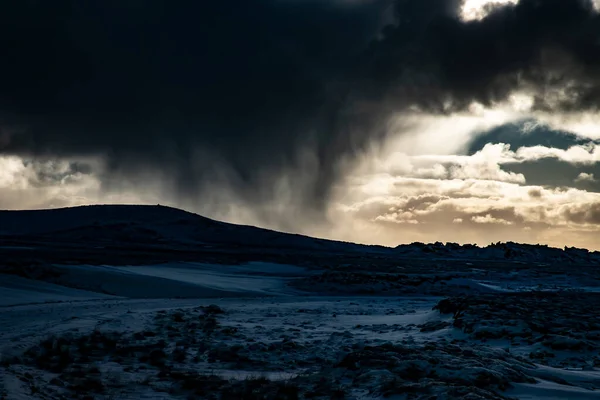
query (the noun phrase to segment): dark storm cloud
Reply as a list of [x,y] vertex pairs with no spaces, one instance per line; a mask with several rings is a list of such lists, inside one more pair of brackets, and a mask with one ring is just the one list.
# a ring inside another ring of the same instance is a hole
[[[292,187],[297,184],[298,203],[318,208],[323,204],[336,177],[338,160],[382,136],[386,113],[417,105],[434,112],[456,109],[476,100],[486,103],[504,98],[513,89],[525,83],[539,89],[538,107],[553,106],[544,95],[546,87],[562,87],[568,83],[574,98],[558,107],[595,106],[598,78],[600,21],[588,0],[523,0],[515,7],[501,7],[481,22],[462,23],[458,18],[459,0],[399,0],[395,2],[396,24],[381,30],[390,1],[262,0],[250,1],[134,0],[25,0],[0,3],[0,99],[1,151],[12,154],[63,156],[92,154],[103,156],[116,177],[152,167],[171,177],[182,194],[194,193],[224,173],[239,196],[258,203],[273,194],[267,179],[292,169]],[[301,185],[306,153],[310,156],[309,186]]]
[[240,191],[250,196],[259,191],[257,179],[261,174],[302,162],[295,159],[297,152],[305,147],[314,152],[319,168],[313,193],[304,193],[310,202],[325,192],[333,175],[333,163],[349,149],[349,143],[336,135],[336,113],[345,94],[336,84],[359,53],[380,30],[386,8],[386,1],[373,1],[357,5],[336,1],[289,1],[283,0],[233,1],[101,0],[71,0],[43,1],[27,0],[0,4],[0,113],[4,126],[22,127],[18,133],[3,138],[3,152],[39,155],[63,155],[100,154],[106,156],[112,169],[123,173],[152,166],[168,172],[184,191],[192,191],[222,168],[230,168]]
[[422,109],[445,112],[464,108],[474,101],[487,105],[504,99],[517,88],[532,90],[536,95],[535,107],[539,109],[567,110],[598,107],[600,96],[600,41],[600,18],[595,11],[591,0],[522,0],[515,5],[497,7],[483,20],[464,23],[456,16],[456,0],[397,0],[396,11],[398,26],[385,29],[385,39],[374,44],[370,50],[369,76],[372,84],[372,94],[377,95],[383,87],[391,87],[390,100],[417,105]]

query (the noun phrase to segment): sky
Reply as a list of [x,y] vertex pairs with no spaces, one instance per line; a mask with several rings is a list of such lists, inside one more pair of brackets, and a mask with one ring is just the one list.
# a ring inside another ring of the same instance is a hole
[[485,244],[509,241],[600,249],[600,14],[593,0],[261,0],[199,1],[137,0],[27,0],[0,3],[0,209],[31,209],[113,203],[170,205],[222,220],[335,239],[392,246],[417,241]]

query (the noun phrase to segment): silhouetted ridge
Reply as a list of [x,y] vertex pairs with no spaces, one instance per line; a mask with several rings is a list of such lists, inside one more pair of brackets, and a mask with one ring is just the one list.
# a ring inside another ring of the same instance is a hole
[[522,244],[511,242],[503,243],[499,242],[483,247],[471,244],[443,243],[411,243],[393,248],[355,244],[275,231],[251,226],[239,225],[217,221],[175,208],[157,205],[96,205],[46,210],[14,211],[0,211],[0,237],[6,245],[28,243],[60,243],[71,246],[85,245],[106,248],[119,248],[124,251],[135,248],[159,248],[175,251],[183,249],[187,251],[216,246],[225,250],[245,249],[254,252],[265,250],[283,252],[290,250],[327,252],[325,253],[349,252],[359,256],[363,253],[375,253],[384,255],[389,258],[407,258],[488,260],[548,264],[562,263],[573,264],[600,264],[600,252],[591,252],[587,250],[567,247],[562,249],[541,245]]
[[366,246],[299,235],[279,232],[251,226],[238,225],[217,221],[178,209],[164,206],[136,205],[95,205],[56,209],[21,211],[0,211],[0,235],[21,238],[35,238],[45,240],[78,243],[90,243],[124,245],[128,243],[171,246],[177,248],[181,246],[190,247],[196,246],[219,245],[231,247],[265,247],[288,248],[304,250],[349,251],[366,251],[385,248],[378,246]]
[[171,222],[178,221],[198,224],[204,226],[221,224],[221,223],[199,215],[175,208],[157,205],[91,205],[54,209],[9,211],[5,210],[0,211],[0,234],[20,235],[27,234],[41,234],[74,229],[89,226],[100,226],[120,223],[139,224],[147,224]]

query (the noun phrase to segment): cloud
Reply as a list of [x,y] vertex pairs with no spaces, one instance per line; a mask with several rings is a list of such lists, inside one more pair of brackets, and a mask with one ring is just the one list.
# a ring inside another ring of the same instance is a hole
[[476,223],[481,224],[495,224],[508,225],[512,225],[513,223],[512,221],[508,221],[500,218],[494,218],[491,214],[487,214],[484,216],[475,216],[471,217],[471,220]]
[[221,203],[237,200],[257,207],[282,194],[300,208],[323,208],[340,157],[362,147],[369,133],[358,135],[344,119],[348,89],[344,81],[356,57],[379,33],[388,16],[389,0],[352,2],[333,0],[280,1],[270,0],[221,2],[181,0],[176,4],[167,0],[80,2],[61,0],[51,2],[1,3],[0,8],[0,50],[5,61],[0,66],[0,151],[10,156],[67,158],[88,156],[104,158],[106,166],[101,184],[118,186],[120,180],[136,180],[150,170],[163,177],[182,200],[204,201],[221,193]]
[[392,213],[381,216],[377,216],[374,221],[391,222],[401,224],[407,223],[408,224],[418,224],[419,222],[418,220],[414,219],[411,213]]
[[572,132],[563,130],[555,129],[539,120],[531,117],[523,117],[523,119],[508,123],[500,124],[478,134],[473,136],[465,152],[470,155],[482,150],[485,145],[489,143],[504,143],[509,144],[512,148],[517,149],[521,147],[530,147],[541,145],[552,148],[556,148],[565,150],[572,146],[584,144],[590,142],[589,138],[581,137]]
[[482,151],[470,156],[454,155],[431,155],[411,156],[401,153],[394,153],[387,159],[375,166],[378,170],[406,177],[442,179],[466,179],[473,178],[485,180],[495,180],[499,181],[525,183],[525,175],[502,170],[501,164],[507,160],[507,150],[504,144],[485,146]]
[[508,164],[530,162],[536,161],[547,158],[553,158],[568,163],[586,165],[596,164],[600,162],[600,146],[592,142],[582,145],[578,145],[570,147],[566,150],[539,145],[528,147],[524,146],[512,151],[510,144],[502,143],[488,143],[480,150],[474,154],[470,155],[431,155],[416,156],[417,159],[464,165],[476,163],[482,164]]
[[417,240],[430,241],[449,241],[485,244],[495,241],[517,240],[532,243],[548,243],[560,246],[567,244],[591,248],[598,248],[596,237],[600,228],[599,210],[600,194],[572,188],[547,187],[506,182],[472,179],[429,179],[379,175],[380,186],[387,180],[386,190],[375,196],[357,189],[350,192],[354,195],[346,198],[346,203],[339,203],[332,213],[341,221],[354,224],[360,221],[362,231],[348,231],[343,237],[354,240],[392,244]]
[[[488,144],[506,143],[514,152],[521,148],[532,148],[543,145],[545,149],[558,149],[550,151],[544,151],[549,157],[535,157],[531,159],[519,160],[501,165],[502,170],[525,176],[528,184],[533,185],[575,187],[592,191],[600,192],[600,186],[598,182],[586,181],[577,181],[577,176],[582,172],[593,174],[597,177],[600,173],[600,163],[594,161],[592,156],[599,143],[598,140],[592,140],[588,137],[577,135],[571,132],[553,129],[549,126],[536,120],[529,119],[512,123],[504,124],[490,130],[477,134],[463,152],[466,155],[472,155],[480,151]],[[579,150],[583,149],[591,153],[583,155],[581,160],[573,157],[567,158],[575,149]]]
[[508,155],[513,157],[515,162],[536,161],[545,158],[554,158],[569,163],[588,165],[600,162],[600,146],[594,143],[590,143],[580,146],[573,146],[565,150],[553,148],[549,148],[545,146],[523,147],[518,149],[513,153],[506,151]]
[[76,205],[90,201],[85,195],[92,195],[92,201],[96,199],[101,186],[97,178],[91,174],[92,166],[77,160],[65,160],[58,162],[54,160],[24,160],[15,156],[0,156],[0,190],[2,194],[0,198],[0,209],[12,209],[43,208]]
[[67,185],[80,180],[91,172],[91,166],[87,164],[75,160],[71,161],[39,160],[24,160],[15,156],[4,156],[0,158],[0,188],[4,190],[11,189],[25,189],[31,187],[51,187],[57,185]]
[[507,3],[512,4],[516,4],[519,0],[465,0],[462,5],[460,13],[461,18],[466,21],[477,20],[482,20],[499,6],[506,5]]
[[[389,154],[384,161],[380,161],[374,166],[377,170],[405,177],[442,179],[474,179],[518,183],[522,184],[526,183],[526,175],[506,169],[518,164],[534,163],[547,159],[551,159],[576,166],[588,166],[600,163],[600,145],[590,142],[562,149],[544,146],[524,146],[512,151],[510,144],[502,143],[487,143],[481,149],[470,155],[442,154],[409,155],[398,152]],[[581,182],[584,178],[578,178],[576,182]]]
[[[412,122],[456,112],[483,112],[506,100],[519,112],[592,111],[598,102],[598,43],[591,39],[600,22],[591,2],[580,0],[526,0],[487,10],[484,17],[469,22],[461,18],[464,3],[458,0],[288,1],[271,0],[216,2],[150,0],[142,2],[109,0],[100,3],[59,0],[51,2],[7,2],[0,5],[0,49],[6,62],[0,66],[0,151],[7,155],[63,158],[89,156],[102,158],[107,166],[100,183],[110,188],[120,180],[137,181],[150,170],[164,179],[178,198],[202,204],[221,195],[220,205],[235,200],[257,209],[281,195],[286,208],[325,210],[333,188],[347,171],[341,166],[389,135],[411,135],[409,127],[396,120],[414,117]],[[442,174],[440,166],[423,174]],[[518,174],[503,178],[518,179]]]
[[[517,91],[527,91],[533,98],[531,109],[536,110],[577,110],[596,107],[598,99],[595,94],[598,82],[596,71],[599,60],[594,57],[598,44],[589,38],[600,21],[591,1],[577,0],[522,0],[517,3],[495,8],[483,19],[466,23],[457,16],[456,1],[427,0],[422,2],[398,1],[396,11],[401,21],[395,28],[386,31],[385,39],[375,46],[371,53],[378,83],[385,81],[391,87],[390,94],[396,98],[409,98],[420,108],[445,112],[467,108],[474,102],[487,106],[510,98]],[[419,14],[424,10],[430,10],[427,14]]]
[[575,224],[590,225],[600,225],[600,201],[589,204],[574,204],[570,207],[566,206],[561,209],[562,212],[565,219],[570,222]]
[[[597,231],[593,178],[600,161],[599,139],[600,45],[596,39],[600,18],[591,0],[519,0],[483,7],[470,0],[337,0],[197,2],[167,0],[82,2],[59,0],[51,2],[5,2],[0,4],[0,50],[6,62],[0,64],[0,206],[18,208],[105,202],[135,202],[171,204],[227,220],[338,238],[396,244],[402,231],[410,241],[443,238],[467,241],[510,239],[560,241],[569,235],[580,243],[593,243],[588,234]],[[499,133],[494,138],[490,129],[518,130],[519,139]]]
[[583,172],[579,174],[575,180],[575,182],[597,182],[597,181],[593,173],[592,174]]

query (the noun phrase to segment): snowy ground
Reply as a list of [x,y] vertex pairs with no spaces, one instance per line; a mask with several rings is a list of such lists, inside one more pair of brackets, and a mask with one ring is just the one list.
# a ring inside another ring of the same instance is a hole
[[[443,265],[419,269],[405,264],[392,269],[371,267],[370,273],[359,265],[327,267],[256,262],[229,265],[173,262],[154,265],[120,266],[96,265],[53,265],[24,276],[0,274],[0,399],[291,399],[304,398],[327,399],[600,399],[600,298],[592,272],[549,269],[544,273],[512,264],[492,267],[464,264],[460,269]],[[560,290],[565,287],[586,291]]]

